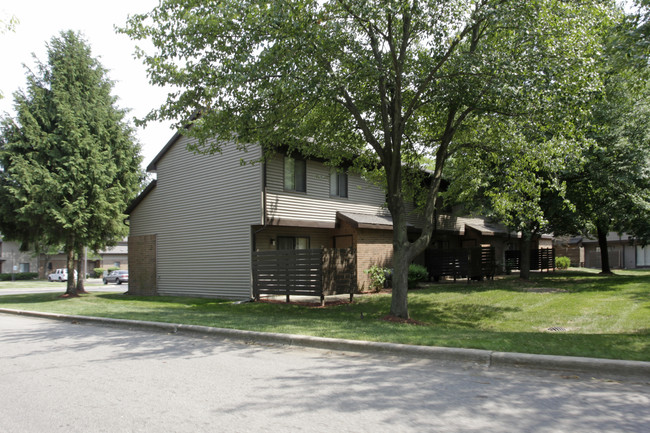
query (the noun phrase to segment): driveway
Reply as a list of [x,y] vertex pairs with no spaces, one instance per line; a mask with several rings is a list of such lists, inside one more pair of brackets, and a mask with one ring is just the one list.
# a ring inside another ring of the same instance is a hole
[[3,432],[218,432],[574,432],[646,432],[650,421],[650,386],[646,383],[604,381],[570,375],[513,371],[491,371],[460,364],[299,348],[239,344],[215,338],[203,338],[133,329],[115,328],[0,314],[0,423]]

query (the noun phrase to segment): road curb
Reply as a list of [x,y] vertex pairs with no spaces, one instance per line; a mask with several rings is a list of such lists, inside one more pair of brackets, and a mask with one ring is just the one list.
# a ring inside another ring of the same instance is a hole
[[536,370],[577,372],[598,377],[633,378],[650,381],[650,362],[564,356],[544,355],[504,352],[494,352],[489,350],[423,346],[306,336],[302,335],[273,333],[209,327],[205,326],[119,319],[38,312],[0,308],[0,313],[12,314],[83,323],[92,323],[115,327],[147,329],[172,334],[189,334],[215,337],[252,344],[266,344],[281,345],[395,356],[405,356],[435,360],[470,363],[487,368],[523,368]]

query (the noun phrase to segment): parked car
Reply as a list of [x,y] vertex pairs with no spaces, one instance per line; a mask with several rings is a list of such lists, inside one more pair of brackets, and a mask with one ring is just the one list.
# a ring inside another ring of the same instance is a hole
[[[66,268],[60,268],[58,269],[57,269],[52,273],[48,275],[48,281],[53,282],[51,281],[55,281],[62,282],[67,281],[68,277],[68,272]],[[78,275],[76,269],[74,272],[74,278],[76,281]]]
[[111,272],[103,278],[103,284],[113,283],[117,284],[128,283],[128,270],[116,270]]

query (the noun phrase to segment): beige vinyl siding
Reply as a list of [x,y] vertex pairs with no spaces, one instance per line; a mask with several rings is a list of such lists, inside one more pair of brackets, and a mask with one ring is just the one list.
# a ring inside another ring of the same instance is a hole
[[[274,219],[334,223],[336,219],[336,212],[350,212],[374,215],[391,215],[386,206],[385,192],[383,188],[368,181],[358,174],[352,173],[348,175],[348,198],[331,197],[330,192],[330,168],[317,161],[307,161],[306,192],[285,191],[283,182],[284,174],[283,156],[277,155],[268,161],[267,168],[267,217]],[[422,227],[422,219],[414,210],[411,204],[407,202],[408,222],[417,227]]]
[[385,194],[382,188],[369,183],[356,174],[348,174],[348,198],[330,197],[330,168],[321,163],[314,161],[307,161],[307,180],[305,193],[298,192],[284,191],[283,178],[283,156],[278,155],[267,162],[267,217],[302,221],[335,222],[337,211],[389,215],[388,210],[385,206]]
[[157,245],[156,263],[158,294],[164,295],[201,296],[229,298],[247,298],[251,296],[251,226],[262,222],[262,173],[261,164],[241,166],[240,159],[254,160],[260,157],[258,148],[246,153],[238,151],[232,146],[225,146],[223,154],[207,155],[196,155],[186,150],[189,138],[181,137],[157,163],[157,185],[130,215],[131,236],[155,234]]

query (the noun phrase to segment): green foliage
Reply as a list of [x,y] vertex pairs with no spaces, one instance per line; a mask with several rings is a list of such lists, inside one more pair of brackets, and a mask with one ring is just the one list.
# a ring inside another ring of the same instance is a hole
[[93,272],[91,276],[93,278],[99,278],[103,276],[103,274],[106,270],[103,268],[93,268]]
[[[111,95],[112,83],[107,77],[106,70],[91,55],[90,48],[80,36],[72,32],[66,32],[49,42],[47,63],[38,63],[36,70],[28,73],[26,90],[15,93],[16,119],[4,117],[0,138],[0,222],[0,229],[6,238],[18,240],[25,246],[38,250],[44,245],[63,245],[68,258],[85,247],[96,250],[113,245],[128,232],[123,211],[138,191],[141,177],[139,146],[134,143],[133,131],[125,121],[125,111],[116,107],[116,98]],[[68,291],[74,291],[74,282],[69,280]]]
[[[648,86],[647,41],[636,40],[642,45],[621,49],[631,42],[629,38],[641,38],[639,33],[629,28],[628,23],[623,23],[610,36],[605,45],[605,55],[601,59],[599,66],[604,88],[590,100],[590,116],[582,127],[589,141],[580,155],[580,163],[569,165],[562,174],[562,180],[566,185],[566,196],[575,208],[569,217],[563,219],[577,222],[581,232],[596,235],[601,239],[602,272],[610,272],[605,238],[608,232],[627,232],[644,241],[650,240],[650,90]],[[644,58],[639,64],[639,56]]]
[[0,281],[4,281],[19,280],[33,280],[38,278],[38,273],[29,272],[26,272],[22,273],[17,273],[13,274],[9,273],[0,273]]
[[[478,2],[371,0],[354,2],[303,0],[198,2],[191,0],[166,0],[149,13],[132,16],[122,31],[134,39],[152,41],[153,52],[138,51],[154,84],[175,86],[164,105],[152,111],[143,122],[168,119],[193,126],[185,131],[198,139],[190,150],[217,154],[225,144],[243,148],[259,142],[269,153],[281,145],[307,156],[321,157],[336,167],[346,158],[358,167],[378,166],[387,190],[387,206],[392,216],[396,263],[391,314],[408,318],[406,265],[427,247],[434,227],[433,217],[445,163],[450,155],[469,154],[484,145],[476,131],[493,128],[509,118],[525,116],[527,123],[541,129],[552,118],[554,129],[569,110],[597,88],[593,58],[599,55],[595,41],[611,13],[611,2],[489,0]],[[407,234],[406,203],[414,199],[421,205],[425,225],[419,238],[411,242]],[[429,160],[433,168],[424,192],[417,191],[419,178],[408,171]]]
[[571,264],[570,258],[565,256],[558,256],[560,257],[556,257],[555,262],[557,268],[563,270],[565,270],[569,268]]
[[14,32],[16,28],[16,25],[19,24],[19,19],[15,16],[13,15],[7,18],[3,16],[0,16],[0,35],[1,35],[7,32]]
[[387,273],[389,269],[373,265],[368,269],[364,271],[369,276],[370,280],[370,289],[378,293],[382,288],[383,289],[387,280]]
[[416,287],[418,282],[425,281],[429,278],[428,272],[425,266],[415,264],[410,264],[408,270],[408,286],[410,290]]

